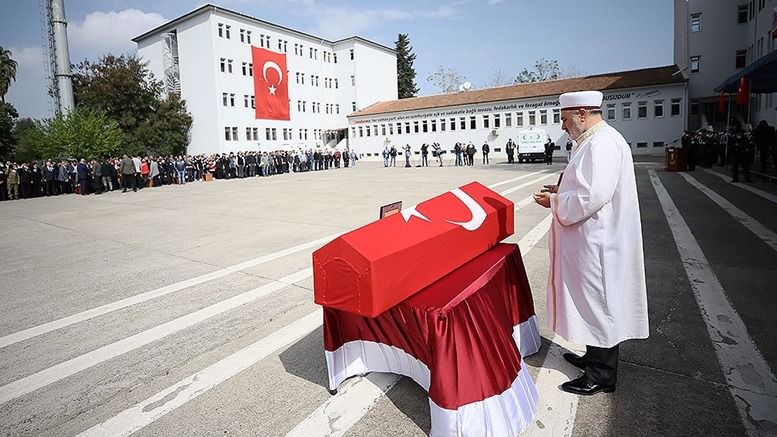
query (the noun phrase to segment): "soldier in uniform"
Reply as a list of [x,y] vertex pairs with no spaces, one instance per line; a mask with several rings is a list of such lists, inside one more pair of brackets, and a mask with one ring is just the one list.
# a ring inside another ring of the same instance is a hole
[[739,182],[739,166],[742,166],[746,182],[752,182],[749,169],[749,139],[745,136],[741,130],[737,130],[735,134],[731,136],[729,149],[731,153],[732,184]]

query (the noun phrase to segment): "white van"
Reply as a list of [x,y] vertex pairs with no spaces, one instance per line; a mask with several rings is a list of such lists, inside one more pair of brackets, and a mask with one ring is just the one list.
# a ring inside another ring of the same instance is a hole
[[533,162],[537,160],[544,162],[545,160],[545,149],[544,147],[549,137],[545,130],[541,129],[528,128],[528,129],[519,130],[517,144],[518,163],[531,160]]

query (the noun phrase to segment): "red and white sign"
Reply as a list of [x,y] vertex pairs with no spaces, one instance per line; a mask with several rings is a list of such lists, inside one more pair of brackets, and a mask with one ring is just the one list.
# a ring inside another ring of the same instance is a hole
[[252,46],[254,88],[256,104],[255,114],[257,119],[290,120],[288,83],[285,53],[276,53],[265,49]]
[[473,182],[424,202],[404,209],[399,213],[372,223],[343,235],[313,253],[314,286],[315,302],[320,305],[370,317],[376,316],[458,268],[514,233],[514,207],[512,202],[477,182]]

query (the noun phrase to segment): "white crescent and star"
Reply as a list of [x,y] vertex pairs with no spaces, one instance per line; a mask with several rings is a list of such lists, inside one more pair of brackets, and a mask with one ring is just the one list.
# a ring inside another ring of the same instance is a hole
[[[458,222],[450,220],[445,220],[449,223],[460,226],[469,231],[475,231],[483,224],[487,216],[485,211],[480,204],[473,199],[466,193],[459,188],[449,191],[462,202],[469,210],[472,216],[470,220],[465,222]],[[431,220],[416,210],[417,205],[401,210],[401,214],[406,223],[413,217],[415,217],[431,223]]]
[[273,61],[266,61],[263,66],[263,77],[266,83],[268,82],[266,74],[268,70],[274,70],[278,73],[279,79],[277,84],[270,84],[268,90],[270,95],[275,95],[278,88],[276,86],[280,86],[283,80],[283,74],[281,69],[279,65]]

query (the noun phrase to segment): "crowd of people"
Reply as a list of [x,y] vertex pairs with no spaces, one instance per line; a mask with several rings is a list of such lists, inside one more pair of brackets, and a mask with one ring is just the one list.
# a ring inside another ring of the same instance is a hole
[[777,168],[777,138],[775,134],[775,128],[762,119],[755,128],[743,127],[738,123],[726,130],[717,131],[706,129],[701,129],[697,131],[685,131],[681,138],[681,142],[685,155],[688,170],[693,171],[697,164],[705,167],[718,166],[731,166],[732,182],[739,182],[740,168],[746,182],[751,182],[751,165],[757,164],[761,173],[769,173]]
[[[475,162],[475,157],[478,153],[477,147],[471,141],[467,143],[459,142],[455,143],[453,150],[455,157],[454,166],[473,166]],[[439,167],[443,167],[443,155],[447,153],[437,142],[429,144],[423,143],[420,147],[420,154],[421,160],[417,167],[428,167],[428,162],[429,148],[432,148],[431,155],[437,159]],[[396,167],[396,158],[400,153],[395,145],[386,145],[382,153],[384,163],[384,167]],[[548,165],[552,165],[552,159],[555,148],[555,143],[549,138],[544,146],[545,161]],[[510,138],[505,147],[508,163],[513,163],[515,151],[518,147]],[[402,147],[405,160],[405,167],[412,167],[414,160],[412,154],[412,147],[408,144]],[[482,155],[482,165],[490,165],[490,145],[485,141],[480,148]],[[571,141],[569,141],[567,147],[568,153],[571,149]]]
[[225,154],[165,156],[127,156],[94,160],[53,160],[25,162],[0,162],[0,201],[77,193],[82,195],[97,194],[120,189],[124,192],[132,190],[213,179],[239,179],[251,177],[263,177],[292,172],[308,172],[355,166],[358,158],[355,152],[334,150],[300,150],[296,151],[242,152]]

